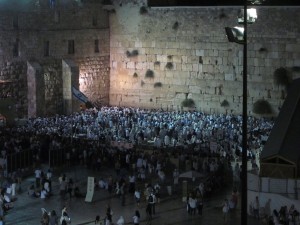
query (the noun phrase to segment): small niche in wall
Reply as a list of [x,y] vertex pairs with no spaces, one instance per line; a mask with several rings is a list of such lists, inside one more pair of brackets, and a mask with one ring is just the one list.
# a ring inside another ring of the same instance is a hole
[[75,54],[75,45],[74,40],[68,40],[68,54]]
[[94,43],[94,51],[95,53],[99,53],[100,52],[99,49],[99,41],[97,38]]
[[17,38],[13,44],[13,57],[18,57],[19,55],[19,39]]
[[19,27],[19,20],[18,15],[14,15],[13,18],[13,27],[14,29],[18,29]]
[[44,41],[44,56],[46,57],[50,55],[50,42],[48,41]]

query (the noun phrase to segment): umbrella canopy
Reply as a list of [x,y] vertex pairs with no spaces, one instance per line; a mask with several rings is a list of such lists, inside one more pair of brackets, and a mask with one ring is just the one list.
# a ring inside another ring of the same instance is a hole
[[185,172],[179,175],[179,178],[188,178],[192,179],[199,178],[203,178],[204,176],[203,174],[193,170],[191,170],[186,172]]

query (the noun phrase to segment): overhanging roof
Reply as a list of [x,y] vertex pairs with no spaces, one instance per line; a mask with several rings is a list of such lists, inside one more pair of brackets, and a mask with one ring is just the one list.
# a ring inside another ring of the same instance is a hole
[[279,114],[272,129],[268,139],[265,145],[261,154],[261,160],[267,159],[276,155],[278,155],[296,164],[297,164],[300,156],[300,79],[294,80],[289,89],[288,94]]

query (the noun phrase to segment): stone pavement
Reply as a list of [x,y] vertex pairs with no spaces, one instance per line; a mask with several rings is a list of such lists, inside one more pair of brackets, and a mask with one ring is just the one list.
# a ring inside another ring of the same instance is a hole
[[[18,199],[15,203],[14,208],[9,211],[5,218],[6,225],[39,225],[42,212],[41,208],[45,208],[48,211],[55,210],[60,217],[62,206],[67,205],[69,214],[72,220],[72,225],[85,225],[94,224],[95,216],[99,214],[102,220],[104,217],[107,204],[109,204],[114,212],[113,219],[114,224],[118,220],[119,216],[123,216],[125,220],[126,224],[132,224],[132,217],[137,209],[141,212],[141,224],[149,224],[146,218],[145,206],[146,206],[145,200],[141,202],[140,206],[137,206],[133,196],[127,194],[125,206],[121,206],[121,200],[116,197],[110,197],[106,190],[95,190],[93,201],[90,203],[85,202],[84,198],[80,199],[62,200],[59,191],[58,174],[54,174],[53,182],[53,196],[45,200],[30,197],[27,193],[27,188],[34,180],[34,176],[26,178],[22,183],[22,192],[16,196]],[[170,196],[167,194],[166,187],[162,187],[162,198],[161,202],[157,204],[156,212],[150,224],[163,225],[192,225],[196,224],[211,225],[225,224],[223,220],[221,206],[224,198],[229,198],[231,193],[230,187],[216,193],[209,199],[204,202],[203,215],[188,215],[185,203],[182,201],[181,194],[173,194]],[[108,169],[98,172],[89,170],[82,166],[79,166],[65,170],[65,174],[73,179],[79,186],[81,192],[86,193],[87,176],[93,176],[98,179],[101,177],[107,177],[114,172]],[[230,213],[229,220],[226,224],[232,225],[236,225],[240,224],[240,210],[238,207],[235,212]],[[251,218],[248,218],[248,225],[258,225],[259,223]]]

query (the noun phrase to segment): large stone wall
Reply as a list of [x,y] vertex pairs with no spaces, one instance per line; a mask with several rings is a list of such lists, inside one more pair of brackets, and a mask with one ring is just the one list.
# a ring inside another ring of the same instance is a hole
[[[196,102],[196,109],[210,113],[228,113],[241,114],[242,108],[243,46],[233,43],[229,43],[225,34],[225,26],[233,27],[237,25],[238,7],[155,8],[147,8],[147,13],[140,14],[140,8],[146,5],[146,1],[134,1],[114,1],[115,14],[110,14],[110,27],[111,37],[110,42],[111,68],[110,91],[110,105],[133,106],[147,108],[158,108],[180,110],[182,99],[191,98]],[[263,99],[269,101],[276,115],[283,102],[286,92],[284,87],[279,86],[274,83],[274,72],[277,68],[284,67],[289,71],[289,75],[293,78],[299,77],[297,70],[291,69],[300,67],[299,52],[300,54],[299,25],[300,20],[297,16],[300,10],[299,8],[277,8],[257,7],[258,19],[256,23],[248,26],[248,113],[252,114],[253,104],[258,100]],[[145,74],[148,69],[154,72],[154,78],[148,78]],[[225,99],[230,105],[226,107],[220,105]],[[127,53],[139,53],[135,56],[129,56]]]
[[[9,7],[9,0],[5,6],[1,1],[0,26],[0,82],[2,92],[1,97],[8,96],[4,93],[12,92],[10,95],[21,105],[22,111],[19,116],[26,116],[27,112],[27,67],[26,69],[27,62],[35,62],[41,66],[44,79],[43,83],[45,88],[44,94],[45,102],[42,112],[46,115],[52,115],[63,112],[62,87],[62,59],[72,60],[79,65],[79,78],[80,90],[88,97],[90,101],[103,104],[108,104],[109,78],[109,31],[108,14],[97,1],[86,1],[78,5],[78,1],[69,0],[67,1],[60,1],[61,5],[57,5],[53,8],[49,7],[48,1],[29,1],[25,4],[16,4],[15,7]],[[69,53],[69,42],[74,39],[74,53]],[[17,51],[13,50],[18,40],[18,47]]]

